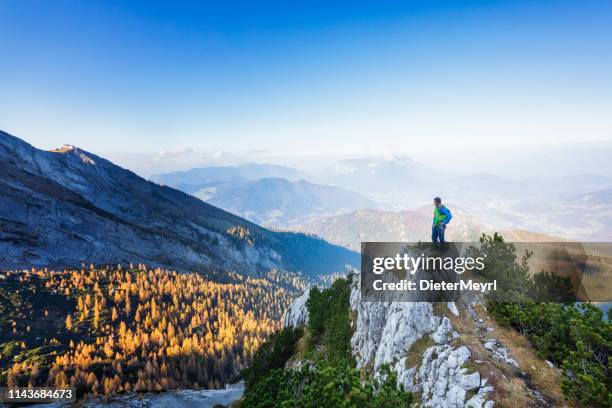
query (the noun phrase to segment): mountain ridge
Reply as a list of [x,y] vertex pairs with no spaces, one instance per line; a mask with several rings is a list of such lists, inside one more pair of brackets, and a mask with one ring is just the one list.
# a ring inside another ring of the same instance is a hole
[[211,204],[263,226],[275,228],[286,228],[324,216],[328,216],[365,208],[377,208],[378,204],[364,194],[339,186],[313,183],[307,175],[299,170],[287,167],[267,164],[246,164],[239,166],[229,166],[198,168],[187,171],[162,174],[152,178],[155,182],[163,183],[199,198]]
[[270,164],[249,163],[233,166],[217,166],[199,167],[186,170],[153,175],[150,179],[156,183],[170,186],[191,194],[192,194],[203,188],[213,185],[230,182],[237,183],[242,183],[263,178],[280,177],[293,181],[305,178],[305,174],[298,170],[290,167]]
[[[0,181],[0,267],[6,269],[34,266],[70,267],[84,262],[103,263],[140,262],[182,270],[230,269],[251,274],[271,269],[282,269],[313,274],[342,270],[345,264],[356,264],[358,255],[307,235],[284,232],[273,232],[172,188],[155,184],[94,154],[69,145],[53,151],[39,150],[18,138],[0,130],[0,170],[4,176]],[[323,263],[315,263],[312,258],[322,257]]]

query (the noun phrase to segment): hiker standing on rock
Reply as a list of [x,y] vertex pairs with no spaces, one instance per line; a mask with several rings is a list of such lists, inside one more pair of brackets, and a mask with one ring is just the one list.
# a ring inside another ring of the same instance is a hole
[[444,243],[445,241],[444,235],[446,227],[452,218],[451,212],[443,205],[440,197],[434,197],[434,212],[432,230],[432,243]]

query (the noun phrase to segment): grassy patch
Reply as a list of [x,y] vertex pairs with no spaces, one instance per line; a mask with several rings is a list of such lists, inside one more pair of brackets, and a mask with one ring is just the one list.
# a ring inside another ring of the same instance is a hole
[[314,353],[314,348],[311,344],[309,339],[310,335],[307,329],[297,342],[295,346],[295,351],[294,353],[295,359],[299,360],[310,359],[312,356],[313,351]]
[[479,364],[474,361],[473,359],[470,359],[464,363],[462,367],[466,368],[468,373],[480,372],[479,371]]
[[549,367],[543,359],[538,356],[536,351],[526,338],[510,328],[501,327],[496,325],[496,330],[497,336],[501,339],[504,344],[508,345],[513,356],[521,367],[527,372],[530,384],[548,398],[547,399],[556,401],[559,404],[570,407],[575,405],[570,404],[564,396],[560,386],[562,375],[558,369]]
[[450,314],[450,310],[449,312],[447,304],[446,302],[432,302],[433,311],[436,316],[447,316],[447,318]]
[[518,378],[514,378],[501,382],[496,383],[495,403],[495,407],[506,408],[526,408],[532,406],[531,401],[526,391],[524,382]]
[[424,353],[427,349],[435,344],[430,335],[425,335],[412,344],[406,356],[405,364],[406,368],[417,367],[422,363]]

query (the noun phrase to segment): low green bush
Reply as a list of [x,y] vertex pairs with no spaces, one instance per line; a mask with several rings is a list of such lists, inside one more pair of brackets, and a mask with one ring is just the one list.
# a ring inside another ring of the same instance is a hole
[[[610,369],[609,361],[612,350],[612,326],[609,313],[607,320],[599,308],[587,303],[552,303],[532,301],[533,295],[547,285],[558,292],[569,291],[566,283],[543,272],[529,276],[525,255],[519,260],[513,245],[504,242],[502,237],[496,234],[492,237],[482,236],[480,254],[495,262],[488,262],[484,275],[501,280],[501,287],[508,289],[500,295],[504,301],[496,301],[499,296],[489,298],[487,308],[492,317],[502,324],[511,327],[527,337],[541,357],[551,361],[561,368],[564,374],[561,386],[565,395],[587,407],[612,407],[612,373]],[[560,293],[561,298],[566,297],[565,293]]]

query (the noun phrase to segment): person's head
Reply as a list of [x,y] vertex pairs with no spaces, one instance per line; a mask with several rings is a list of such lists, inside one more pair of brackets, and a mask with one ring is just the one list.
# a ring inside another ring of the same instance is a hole
[[439,207],[441,205],[441,201],[442,202],[440,197],[435,197],[434,200],[434,205],[435,207]]

